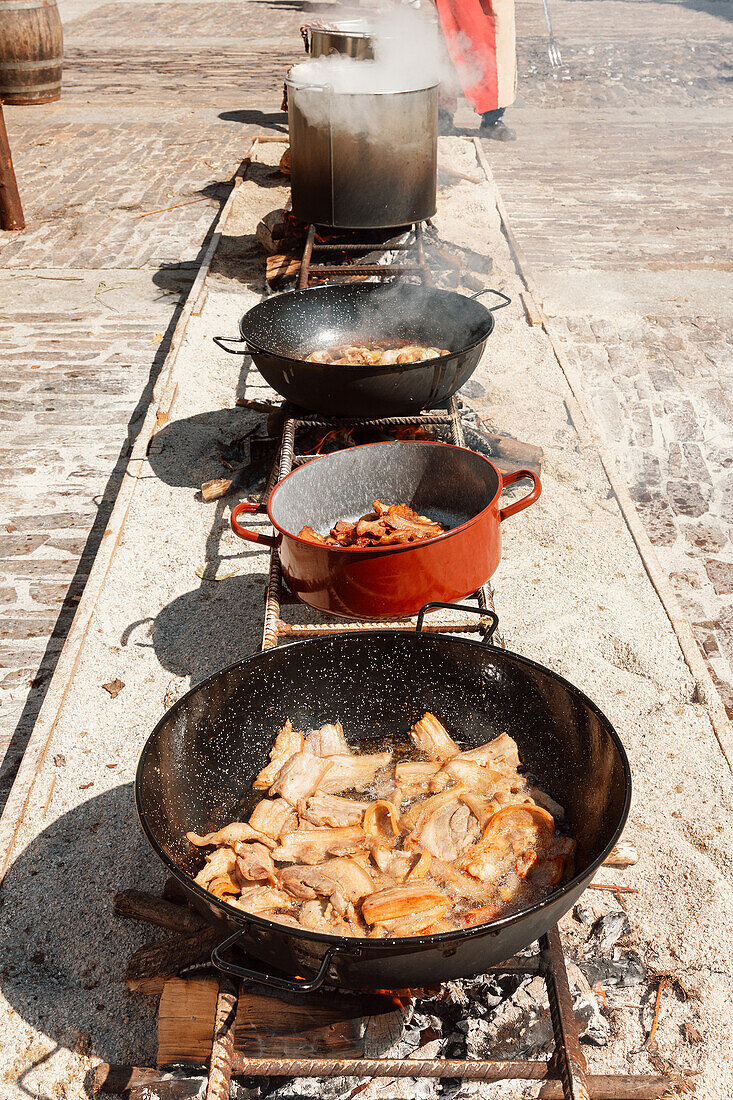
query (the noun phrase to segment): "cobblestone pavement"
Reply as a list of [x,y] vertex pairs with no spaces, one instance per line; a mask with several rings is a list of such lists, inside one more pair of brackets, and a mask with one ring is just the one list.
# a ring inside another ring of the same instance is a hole
[[93,4],[85,0],[61,0],[66,56],[62,100],[44,107],[4,108],[28,226],[23,234],[0,233],[0,340],[2,367],[0,470],[0,778],[0,809],[34,722],[119,487],[127,451],[144,412],[180,306],[195,273],[197,259],[234,169],[247,151],[250,132],[271,114],[278,125],[283,72],[302,51],[298,28],[311,5],[259,0],[237,6],[234,35],[232,6],[221,2]]
[[519,137],[514,144],[485,143],[514,228],[565,348],[582,367],[590,396],[660,558],[687,613],[732,715],[733,709],[733,367],[730,320],[731,275],[730,232],[723,219],[732,202],[729,157],[731,124],[730,75],[733,5],[724,2],[632,0],[550,0],[564,64],[559,77],[553,78],[547,57],[541,5],[518,0],[519,100],[508,116]]

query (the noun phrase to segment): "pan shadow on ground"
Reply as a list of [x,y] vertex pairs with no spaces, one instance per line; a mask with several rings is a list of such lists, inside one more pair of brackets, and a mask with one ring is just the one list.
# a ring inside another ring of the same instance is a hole
[[241,491],[214,502],[203,502],[199,486],[210,478],[232,476],[222,463],[217,444],[234,448],[259,421],[242,409],[224,409],[181,419],[166,426],[156,435],[148,460],[155,476],[173,488],[191,490],[187,507],[196,515],[191,522],[208,525],[203,559],[191,562],[189,573],[196,586],[167,603],[156,615],[128,623],[121,636],[122,647],[152,647],[161,665],[177,677],[189,677],[191,685],[254,651],[259,646],[266,574],[251,564],[261,551],[229,536],[229,512],[235,502],[257,487],[267,470],[255,467]]
[[[154,1002],[128,994],[122,978],[130,955],[141,943],[165,937],[148,926],[113,917],[111,902],[114,891],[130,887],[160,889],[164,875],[138,824],[131,782],[94,796],[58,818],[33,840],[15,861],[5,879],[0,914],[0,987],[6,1000],[26,1023],[59,1047],[113,1061],[138,1061],[154,1055],[155,1033]],[[33,1086],[33,1071],[43,1060],[53,1064],[57,1051],[35,1041],[13,1063],[5,1062],[3,1074],[12,1074],[29,1097],[46,1097]],[[142,1031],[143,1039],[118,1024],[130,1015]],[[138,1045],[147,1038],[147,1047]]]

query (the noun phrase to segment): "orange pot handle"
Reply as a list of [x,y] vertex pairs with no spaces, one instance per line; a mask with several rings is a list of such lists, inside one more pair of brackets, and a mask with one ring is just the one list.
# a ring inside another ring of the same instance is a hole
[[530,470],[520,470],[501,476],[501,492],[506,487],[521,480],[528,479],[532,481],[533,487],[527,495],[499,510],[499,521],[503,521],[509,517],[525,509],[535,502],[541,494],[542,488],[539,476]]
[[238,518],[241,514],[266,513],[267,509],[266,504],[244,501],[237,505],[232,511],[230,519],[231,528],[237,536],[244,540],[274,548],[277,544],[277,539],[273,536],[260,532],[248,530],[239,524]]

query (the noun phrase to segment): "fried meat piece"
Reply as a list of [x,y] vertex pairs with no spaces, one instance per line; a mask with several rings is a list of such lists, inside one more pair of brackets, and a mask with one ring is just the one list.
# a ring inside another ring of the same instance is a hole
[[269,914],[274,910],[294,910],[295,904],[292,896],[282,889],[269,886],[253,886],[244,888],[238,898],[228,899],[230,904],[246,912],[257,915]]
[[328,539],[323,537],[310,526],[307,525],[302,528],[298,534],[300,539],[320,545],[328,545]]
[[455,860],[466,847],[477,839],[480,827],[478,822],[467,805],[460,800],[455,803],[446,805],[428,818],[419,833],[419,840],[422,847],[439,859],[445,861]]
[[497,770],[516,772],[520,765],[518,747],[516,741],[507,734],[503,733],[487,743],[470,750],[461,752],[461,759],[475,762],[485,766],[490,766]]
[[349,826],[340,828],[312,828],[289,833],[284,836],[280,845],[273,851],[273,858],[279,862],[302,863],[313,865],[320,863],[327,855],[346,855],[366,846],[367,839],[360,826]]
[[[234,850],[228,847],[221,847],[207,854],[205,866],[195,876],[194,881],[199,885],[208,889],[215,880],[224,877],[231,878],[232,882],[236,882],[235,875],[237,860],[237,856]],[[239,886],[234,892],[239,893]]]
[[321,793],[336,794],[350,790],[360,791],[369,786],[378,771],[389,763],[392,755],[388,752],[360,755],[336,755],[328,757],[325,761],[328,769],[319,782],[318,789]]
[[418,880],[378,891],[365,898],[362,904],[362,914],[365,921],[371,925],[422,914],[434,909],[450,901],[438,886],[422,879]]
[[309,899],[318,896],[331,897],[336,894],[345,902],[356,903],[375,891],[371,876],[355,860],[347,857],[329,859],[317,866],[295,866],[284,868],[280,875],[283,888],[297,898]]
[[236,873],[241,882],[259,882],[265,879],[273,885],[278,884],[272,857],[269,850],[262,844],[255,842],[244,844],[238,844],[236,848]]
[[301,817],[316,826],[324,826],[337,827],[361,824],[369,803],[323,793],[319,791],[308,799],[305,805],[299,803],[299,812]]
[[438,719],[431,712],[427,712],[410,730],[410,736],[416,746],[433,759],[442,762],[450,760],[460,752],[458,745],[454,742]]
[[346,740],[341,722],[333,724],[326,724],[317,730],[311,730],[305,739],[304,750],[321,757],[328,757],[336,755],[351,755],[351,750]]
[[190,831],[186,835],[187,839],[194,845],[198,847],[211,846],[225,846],[234,847],[235,844],[250,841],[259,841],[267,846],[274,847],[274,842],[267,836],[250,824],[242,822],[233,822],[219,830],[202,836]]
[[437,859],[433,858],[428,875],[443,887],[446,892],[456,901],[466,901],[478,904],[485,903],[487,896],[487,890],[485,885],[472,876],[461,871],[453,863],[446,863]]
[[413,804],[400,818],[400,827],[403,832],[407,832],[413,841],[418,838],[422,829],[430,816],[449,805],[455,808],[461,798],[464,789],[457,785]]
[[[296,812],[288,801],[282,798],[271,799],[262,799],[255,807],[250,816],[250,825],[260,833],[276,842],[289,823],[296,829],[298,822],[298,817]],[[262,843],[268,843],[264,839]]]
[[438,783],[438,776],[444,772],[439,762],[420,762],[404,761],[396,763],[395,770],[395,783],[401,789],[404,799],[412,799],[429,791],[440,790],[449,781],[445,775],[439,785],[433,786],[434,782]]
[[329,901],[320,898],[305,902],[301,907],[298,916],[301,927],[309,931],[320,932],[340,936],[351,936],[355,934],[349,922],[339,915],[335,908]]
[[279,794],[295,807],[301,800],[309,798],[318,788],[323,789],[322,782],[325,775],[332,767],[331,760],[336,758],[323,759],[307,752],[297,752],[286,761],[275,777],[269,792],[272,795]]
[[[445,764],[441,771],[435,776],[430,785],[430,790],[440,790],[450,783],[461,783],[464,787],[488,794],[502,787],[506,782],[506,773],[502,771],[496,771],[489,766],[484,766],[473,760],[464,759],[463,754],[459,754]],[[520,777],[516,777],[520,786],[524,786],[524,781]]]
[[497,884],[508,871],[516,870],[518,862],[522,867],[526,862],[526,854],[531,851],[537,853],[551,845],[554,834],[554,820],[547,811],[534,805],[506,805],[489,819],[479,842],[466,851],[461,861],[461,868],[482,881]]
[[302,732],[293,729],[291,720],[289,718],[278,734],[274,744],[269,754],[270,762],[259,774],[253,782],[254,789],[267,789],[273,782],[276,776],[288,759],[302,750],[304,741]]
[[412,539],[420,540],[434,537],[446,530],[441,524],[417,513],[405,504],[391,505],[387,506],[377,499],[373,504],[374,511],[383,523],[392,531],[406,534]]
[[449,923],[443,926],[443,919],[452,905],[451,899],[446,897],[441,902],[426,910],[393,920],[380,921],[380,931],[382,935],[389,937],[400,937],[427,934],[432,934],[436,932],[452,930],[453,925]]

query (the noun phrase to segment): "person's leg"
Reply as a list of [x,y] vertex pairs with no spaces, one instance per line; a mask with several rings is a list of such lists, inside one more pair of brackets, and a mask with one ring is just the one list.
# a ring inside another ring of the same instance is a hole
[[516,132],[504,123],[503,118],[506,108],[502,107],[495,110],[484,112],[481,117],[481,121],[479,131],[480,136],[500,141],[511,141],[516,140]]

